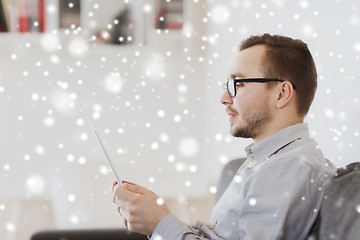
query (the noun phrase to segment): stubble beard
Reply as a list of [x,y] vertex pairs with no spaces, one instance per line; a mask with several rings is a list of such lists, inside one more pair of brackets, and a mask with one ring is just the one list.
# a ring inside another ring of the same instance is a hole
[[260,105],[259,109],[255,111],[254,110],[250,110],[246,112],[245,113],[242,122],[235,122],[235,123],[231,125],[231,131],[230,129],[231,134],[235,137],[244,138],[255,138],[259,135],[262,130],[263,126],[267,123],[272,119],[269,106],[267,101],[264,101],[264,103]]

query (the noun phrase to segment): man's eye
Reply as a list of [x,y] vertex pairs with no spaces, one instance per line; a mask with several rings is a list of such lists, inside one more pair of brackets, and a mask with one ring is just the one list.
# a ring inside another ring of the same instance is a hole
[[235,85],[237,88],[245,86],[244,85],[244,83],[242,82],[237,82]]

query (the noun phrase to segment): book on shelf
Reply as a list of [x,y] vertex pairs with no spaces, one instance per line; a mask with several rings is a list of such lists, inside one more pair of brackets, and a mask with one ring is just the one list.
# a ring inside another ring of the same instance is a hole
[[77,27],[81,26],[81,14],[80,16],[81,10],[81,1],[79,0],[60,0],[59,3],[59,28],[66,28]]
[[45,32],[46,27],[45,24],[46,19],[45,14],[46,8],[45,4],[45,0],[38,0],[38,11],[37,15],[39,24],[39,30],[41,33]]
[[161,0],[157,11],[155,25],[156,29],[181,29],[183,26],[183,1],[181,0],[177,0],[167,1]]
[[[22,33],[33,32],[45,32],[46,28],[46,20],[45,16],[46,12],[46,0],[28,0],[24,1],[0,0],[0,26],[1,32],[18,32]],[[6,27],[4,31],[4,29],[4,23]]]
[[0,0],[0,32],[8,32],[8,26],[5,14],[5,10],[4,8],[3,1]]

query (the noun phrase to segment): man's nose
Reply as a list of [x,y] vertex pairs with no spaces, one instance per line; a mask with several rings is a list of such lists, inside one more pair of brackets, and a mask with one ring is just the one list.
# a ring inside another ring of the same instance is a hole
[[221,104],[222,104],[226,106],[231,105],[233,103],[233,99],[229,96],[228,92],[225,90],[220,100]]

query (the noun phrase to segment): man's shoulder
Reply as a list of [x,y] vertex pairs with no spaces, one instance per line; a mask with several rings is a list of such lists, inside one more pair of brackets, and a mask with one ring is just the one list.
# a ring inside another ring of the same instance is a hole
[[279,151],[279,153],[271,157],[264,162],[264,165],[281,165],[290,169],[293,168],[301,168],[305,170],[318,172],[324,174],[335,174],[336,168],[332,162],[325,158],[319,146],[315,140],[311,138],[307,138],[305,139],[301,139],[295,142],[282,151]]

